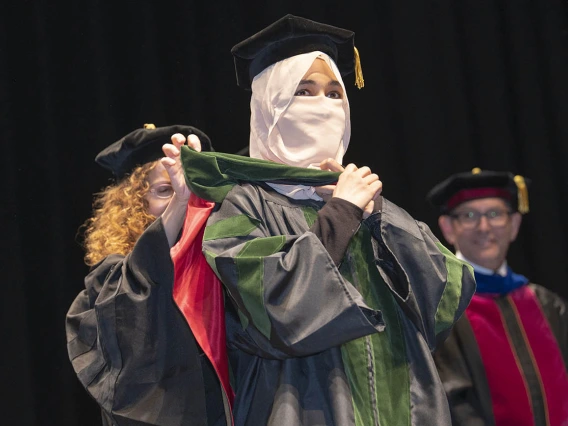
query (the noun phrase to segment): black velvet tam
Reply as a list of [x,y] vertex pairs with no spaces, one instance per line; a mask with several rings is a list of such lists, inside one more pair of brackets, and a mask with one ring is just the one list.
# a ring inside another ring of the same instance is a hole
[[167,143],[171,143],[171,136],[176,133],[180,133],[187,138],[190,134],[194,134],[199,137],[201,143],[202,151],[213,151],[210,139],[205,133],[194,127],[186,125],[175,125],[160,127],[145,124],[143,128],[137,129],[131,132],[107,147],[96,156],[95,161],[100,165],[112,171],[116,178],[120,179],[130,172],[137,166],[150,162],[155,161],[165,156],[162,150],[162,146]]
[[342,76],[347,75],[354,71],[355,62],[354,43],[354,32],[288,14],[259,32],[234,46],[231,50],[234,60],[238,87],[239,86],[250,91],[253,78],[272,64],[296,55],[317,51],[321,51],[329,55],[335,62]]
[[497,197],[505,199],[514,211],[528,212],[528,195],[527,186],[531,181],[518,175],[516,176],[509,172],[481,170],[475,167],[471,172],[463,172],[452,175],[432,188],[427,195],[427,200],[439,210],[440,214],[447,214],[461,203],[480,198]]

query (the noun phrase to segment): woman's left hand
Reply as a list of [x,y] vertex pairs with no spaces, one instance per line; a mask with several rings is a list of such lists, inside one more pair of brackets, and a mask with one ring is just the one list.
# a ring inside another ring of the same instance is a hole
[[[166,157],[162,158],[161,162],[165,168],[168,174],[177,199],[182,202],[188,202],[191,192],[186,184],[180,153],[181,146],[186,143],[186,137],[179,133],[175,133],[171,138],[172,144],[164,144],[162,148]],[[199,139],[196,135],[192,134],[187,137],[187,144],[199,152],[201,151],[201,144]]]
[[[333,158],[329,158],[324,160],[320,163],[320,169],[329,171],[338,172],[342,172],[345,170],[343,166],[334,159]],[[336,185],[332,184],[330,185],[326,185],[314,188],[316,192],[326,203],[332,198]],[[371,200],[364,209],[363,216],[363,220],[370,216],[373,212],[374,206],[374,200]]]

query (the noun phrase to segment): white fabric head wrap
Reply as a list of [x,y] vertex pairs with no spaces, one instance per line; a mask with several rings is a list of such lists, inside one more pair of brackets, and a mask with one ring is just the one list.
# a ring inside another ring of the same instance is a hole
[[[330,141],[322,140],[321,145],[322,158],[312,155],[310,164],[306,164],[306,159],[295,153],[291,146],[284,141],[278,127],[279,120],[286,111],[293,99],[299,83],[302,78],[318,57],[322,58],[330,67],[343,88],[344,94],[342,104],[345,116],[345,127],[342,137],[338,140],[336,153],[332,157],[341,164],[349,143],[351,131],[349,105],[344,85],[338,68],[328,55],[318,51],[312,52],[291,57],[273,64],[255,77],[252,83],[251,110],[251,127],[249,151],[251,157],[272,161],[293,166],[317,168],[319,162],[329,157],[329,146],[324,147],[324,143],[329,145]],[[321,200],[313,187],[298,185],[269,184],[277,191],[292,198],[299,199],[312,199]]]

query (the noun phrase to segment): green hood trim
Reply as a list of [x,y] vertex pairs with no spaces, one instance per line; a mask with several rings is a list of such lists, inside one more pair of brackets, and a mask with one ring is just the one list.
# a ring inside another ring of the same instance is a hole
[[464,279],[464,275],[468,273],[471,279],[474,279],[474,274],[473,267],[469,264],[459,259],[443,245],[438,241],[436,245],[445,258],[445,265],[448,273],[447,278],[447,282],[438,305],[435,317],[435,333],[438,334],[451,327],[457,321],[456,314],[459,310],[459,306],[462,293],[462,283]]
[[320,186],[335,183],[341,173],[289,166],[269,161],[251,158],[238,155],[218,152],[198,152],[186,145],[181,147],[181,158],[187,186],[199,197],[208,201],[222,202],[226,195],[236,184],[244,182],[266,182],[282,184],[314,186]]

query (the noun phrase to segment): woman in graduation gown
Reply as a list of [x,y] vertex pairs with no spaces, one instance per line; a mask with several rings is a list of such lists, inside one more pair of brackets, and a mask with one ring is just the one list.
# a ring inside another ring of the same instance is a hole
[[467,305],[476,287],[471,269],[440,244],[425,224],[413,219],[407,212],[381,196],[382,183],[367,167],[340,166],[350,140],[350,111],[342,76],[352,73],[357,60],[351,31],[288,15],[233,48],[238,84],[252,89],[250,159],[221,153],[198,153],[187,148],[182,151],[187,180],[195,194],[215,203],[203,234],[203,253],[228,292],[225,302],[228,341],[235,401],[233,410],[235,425],[450,425],[450,417],[446,398],[431,356],[437,340],[443,337]]
[[178,125],[157,128],[149,125],[130,133],[103,150],[96,158],[97,163],[114,172],[117,181],[95,197],[94,216],[87,221],[85,234],[86,262],[92,269],[85,279],[84,288],[75,299],[67,314],[66,323],[68,354],[79,379],[101,408],[104,425],[227,425],[219,383],[209,362],[200,349],[172,297],[174,275],[170,249],[176,242],[182,226],[190,193],[185,183],[179,160],[179,149],[186,141],[194,150],[212,150],[208,136],[192,126]]

